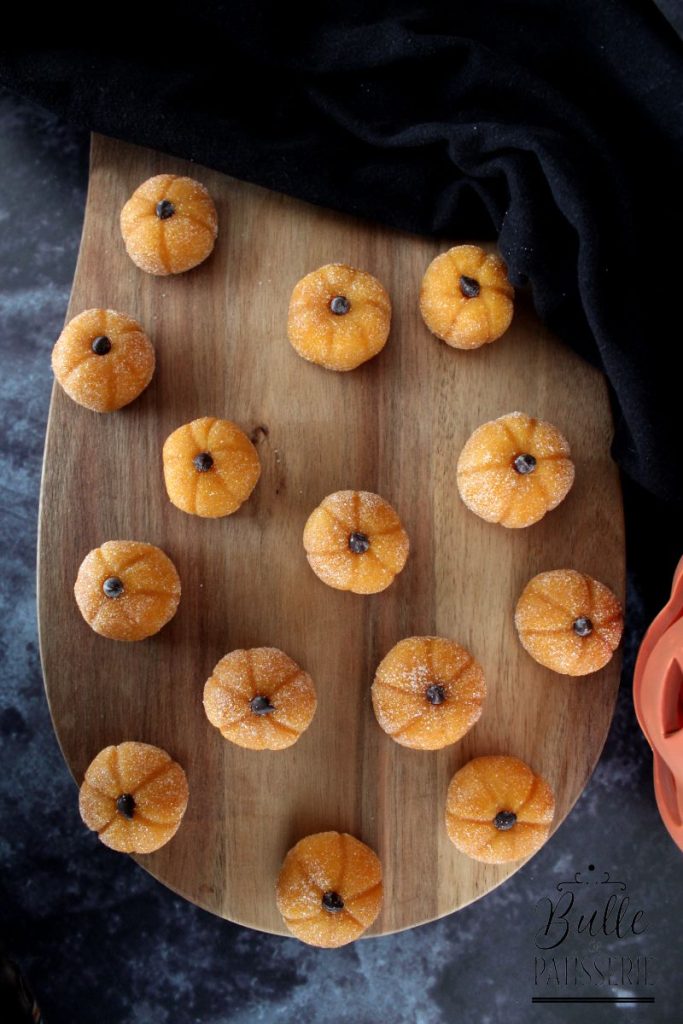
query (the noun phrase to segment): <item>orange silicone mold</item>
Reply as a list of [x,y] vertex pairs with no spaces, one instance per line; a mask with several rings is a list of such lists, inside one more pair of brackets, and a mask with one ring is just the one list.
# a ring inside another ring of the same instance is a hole
[[634,673],[633,695],[636,713],[641,727],[653,751],[654,788],[659,810],[664,823],[675,843],[683,850],[683,558],[675,571],[670,601],[655,619],[647,632],[639,650]]

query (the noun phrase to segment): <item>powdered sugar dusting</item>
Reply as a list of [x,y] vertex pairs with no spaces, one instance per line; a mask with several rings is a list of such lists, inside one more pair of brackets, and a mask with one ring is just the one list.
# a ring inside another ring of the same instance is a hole
[[[374,851],[351,835],[345,833],[327,832],[309,836],[299,841],[286,855],[276,886],[277,905],[289,930],[302,941],[312,945],[329,948],[341,946],[358,938],[375,920],[381,907],[383,895],[381,864]],[[343,909],[331,913],[323,906],[323,895],[332,891],[343,902]]]
[[[439,749],[457,741],[474,725],[481,715],[486,692],[483,670],[464,647],[452,641],[438,637],[412,637],[401,641],[387,654],[378,667],[372,687],[372,704],[381,728],[400,744],[419,749]],[[430,701],[427,692],[432,685],[439,685],[443,694],[442,702],[435,704]]]
[[[74,589],[77,604],[83,616],[95,632],[110,639],[126,641],[138,641],[157,633],[175,614],[180,600],[181,584],[175,567],[166,554],[154,545],[135,541],[109,541],[87,555],[80,567]],[[111,576],[119,578],[123,585],[123,594],[114,598],[105,597],[103,586],[106,579]]]
[[[489,863],[503,863],[528,857],[538,849],[547,838],[554,815],[555,802],[553,793],[545,780],[534,774],[531,768],[518,758],[498,755],[474,758],[455,773],[447,791],[446,826],[450,839],[460,851],[477,860]],[[517,819],[511,829],[502,831],[495,827],[494,820],[499,812],[513,812]]]
[[[216,666],[204,689],[204,708],[209,721],[229,740],[240,746],[258,750],[264,749],[277,750],[291,746],[309,726],[315,713],[317,702],[315,686],[310,676],[285,653],[275,648],[255,648],[234,651],[225,656]],[[251,700],[256,696],[266,697],[273,708],[272,712],[262,715],[256,714],[251,707]]]
[[[537,522],[565,498],[573,483],[575,472],[567,440],[553,425],[519,412],[515,412],[479,426],[464,445],[457,463],[457,484],[461,497],[469,509],[487,521],[498,523],[509,528],[524,528]],[[532,472],[521,474],[515,469],[515,459],[521,455],[531,455],[536,462]]]
[[[623,616],[620,603],[611,590],[599,581],[572,569],[560,569],[539,574],[530,580],[519,598],[515,611],[515,623],[522,646],[539,663],[558,673],[574,676],[580,676],[596,672],[608,663],[619,644],[623,629]],[[593,628],[589,634],[580,636],[574,628],[574,623],[581,618],[589,619]]]

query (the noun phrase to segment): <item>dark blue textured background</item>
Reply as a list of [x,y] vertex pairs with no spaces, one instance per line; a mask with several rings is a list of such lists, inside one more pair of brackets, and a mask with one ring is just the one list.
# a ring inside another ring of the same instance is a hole
[[[49,1024],[210,1024],[296,1021],[494,1024],[589,1021],[678,1023],[681,1019],[680,922],[683,916],[680,855],[659,822],[651,790],[651,758],[634,720],[629,695],[630,669],[644,614],[631,586],[624,678],[616,716],[600,765],[572,814],[537,857],[499,890],[442,921],[394,936],[365,941],[338,951],[322,951],[234,926],[211,916],[170,893],[126,858],[106,850],[79,822],[76,790],[56,744],[43,692],[36,633],[34,565],[41,456],[51,386],[50,351],[63,322],[79,241],[87,177],[87,137],[21,100],[0,93],[0,409],[0,903],[0,938],[27,975]],[[626,882],[633,904],[645,908],[646,931],[638,940],[594,941],[590,953],[639,953],[652,959],[654,1006],[532,1006],[537,901],[590,862]]]

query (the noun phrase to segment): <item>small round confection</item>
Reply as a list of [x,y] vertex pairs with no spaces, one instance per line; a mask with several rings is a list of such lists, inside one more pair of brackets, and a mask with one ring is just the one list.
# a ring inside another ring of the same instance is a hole
[[138,187],[123,207],[120,218],[121,231],[128,255],[138,267],[149,274],[158,275],[178,274],[189,270],[201,263],[212,253],[218,229],[216,207],[206,187],[192,178],[168,174],[162,174],[150,178]]
[[179,828],[188,803],[188,786],[184,770],[163,750],[155,746],[139,742],[125,742],[115,746],[108,746],[97,755],[86,770],[79,797],[80,814],[87,827],[96,832],[105,845],[119,852],[143,854],[155,851],[169,841]]
[[391,318],[391,304],[387,292],[378,280],[370,274],[343,264],[329,264],[307,275],[298,282],[291,296],[288,318],[288,336],[293,347],[305,359],[332,370],[349,371],[377,355],[385,345],[389,333]]
[[226,739],[240,746],[256,750],[279,750],[293,745],[312,722],[317,702],[315,686],[310,676],[286,654],[275,648],[255,648],[233,651],[219,661],[204,688],[204,706],[207,717]]
[[558,673],[574,676],[581,676],[600,670],[609,662],[620,642],[623,629],[623,615],[620,603],[612,591],[602,583],[574,570],[564,569],[541,573],[529,581],[519,599],[515,610],[515,622],[521,643],[525,649],[536,661]]
[[383,895],[381,862],[372,849],[349,834],[331,831],[311,835],[301,840],[287,853],[277,881],[276,892],[277,905],[286,925],[293,935],[307,944],[328,948],[339,947],[355,940],[374,922],[380,911]]
[[552,424],[519,412],[515,412],[484,424],[475,430],[464,446],[457,463],[457,484],[462,500],[469,509],[488,522],[497,523],[509,528],[523,528],[536,523],[565,498],[573,483],[575,472],[568,442]]
[[53,349],[52,366],[56,379],[69,397],[82,406],[100,413],[112,412],[128,404],[138,397],[151,381],[155,366],[155,353],[151,342],[138,322],[124,314],[108,309],[94,308],[80,313],[66,324]]
[[181,588],[180,580],[174,564],[162,550],[151,544],[133,541],[108,541],[87,555],[80,566],[74,589],[77,604],[85,620],[96,633],[111,639],[125,641],[139,641],[156,633],[174,616],[180,600]]
[[332,493],[312,512],[305,526],[303,540],[309,563],[317,576],[331,587],[359,594],[373,594],[386,589],[404,566],[409,553],[409,539],[395,510],[381,497],[370,492],[348,490]]
[[453,641],[439,637],[412,637],[399,641],[379,664],[372,687],[372,700],[374,711],[381,728],[400,744],[414,749],[435,750],[456,742],[471,728],[480,717],[486,692],[483,670],[466,649]]
[[448,789],[446,808],[446,825],[449,837],[458,849],[477,861],[500,864],[529,857],[542,846],[549,834],[555,807],[554,795],[547,782],[535,774],[523,761],[511,756],[482,756],[472,760],[454,774]]
[[203,417],[176,429],[166,440],[163,447],[163,463],[166,488],[171,502],[183,512],[209,518],[226,516],[235,512],[251,494],[259,479],[261,470],[260,461],[255,447],[244,432],[234,422],[208,417]]
[[508,279],[506,265],[496,254],[488,254],[476,245],[461,245],[453,248],[435,258],[429,266],[423,278],[420,295],[420,310],[425,323],[431,332],[451,346],[460,349],[473,349],[497,339],[507,330],[512,319],[514,290]]

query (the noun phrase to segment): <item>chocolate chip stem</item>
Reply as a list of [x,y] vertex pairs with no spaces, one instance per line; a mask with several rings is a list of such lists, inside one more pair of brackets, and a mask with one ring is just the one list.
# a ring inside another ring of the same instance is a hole
[[537,461],[535,457],[528,453],[523,453],[516,457],[513,462],[513,466],[516,472],[521,475],[526,475],[532,473],[536,469]]
[[136,805],[134,798],[131,794],[126,793],[119,796],[116,801],[116,807],[118,812],[130,820],[133,819]]
[[103,356],[109,353],[112,347],[110,339],[106,336],[102,335],[93,339],[91,346],[93,353],[99,356]]
[[106,579],[103,583],[102,588],[104,593],[107,598],[114,599],[120,597],[124,591],[124,586],[122,581],[117,576],[113,576]]
[[206,452],[201,452],[194,457],[193,464],[197,472],[207,472],[214,466],[214,460],[210,453]]
[[368,537],[365,533],[355,531],[349,535],[348,545],[350,550],[358,555],[364,553],[370,548],[370,541]]
[[329,307],[332,313],[339,316],[344,315],[350,310],[351,303],[345,296],[339,295],[334,297],[330,300]]
[[163,199],[156,204],[156,216],[162,220],[167,219],[173,216],[175,212],[175,208],[172,202],[167,199]]
[[323,894],[322,901],[323,907],[328,911],[334,913],[339,912],[344,909],[344,902],[340,895],[334,891],[327,891]]
[[460,275],[460,289],[463,296],[467,298],[476,298],[480,293],[480,283],[475,279],[465,275]]
[[446,699],[445,688],[440,684],[433,684],[427,687],[426,693],[427,699],[432,705],[441,705]]
[[250,701],[250,708],[252,712],[258,715],[264,715],[273,712],[275,708],[270,701],[268,697],[261,695],[256,695]]
[[517,820],[517,815],[513,812],[504,810],[499,812],[498,812],[493,821],[494,826],[499,830],[504,831],[510,830],[515,824]]

